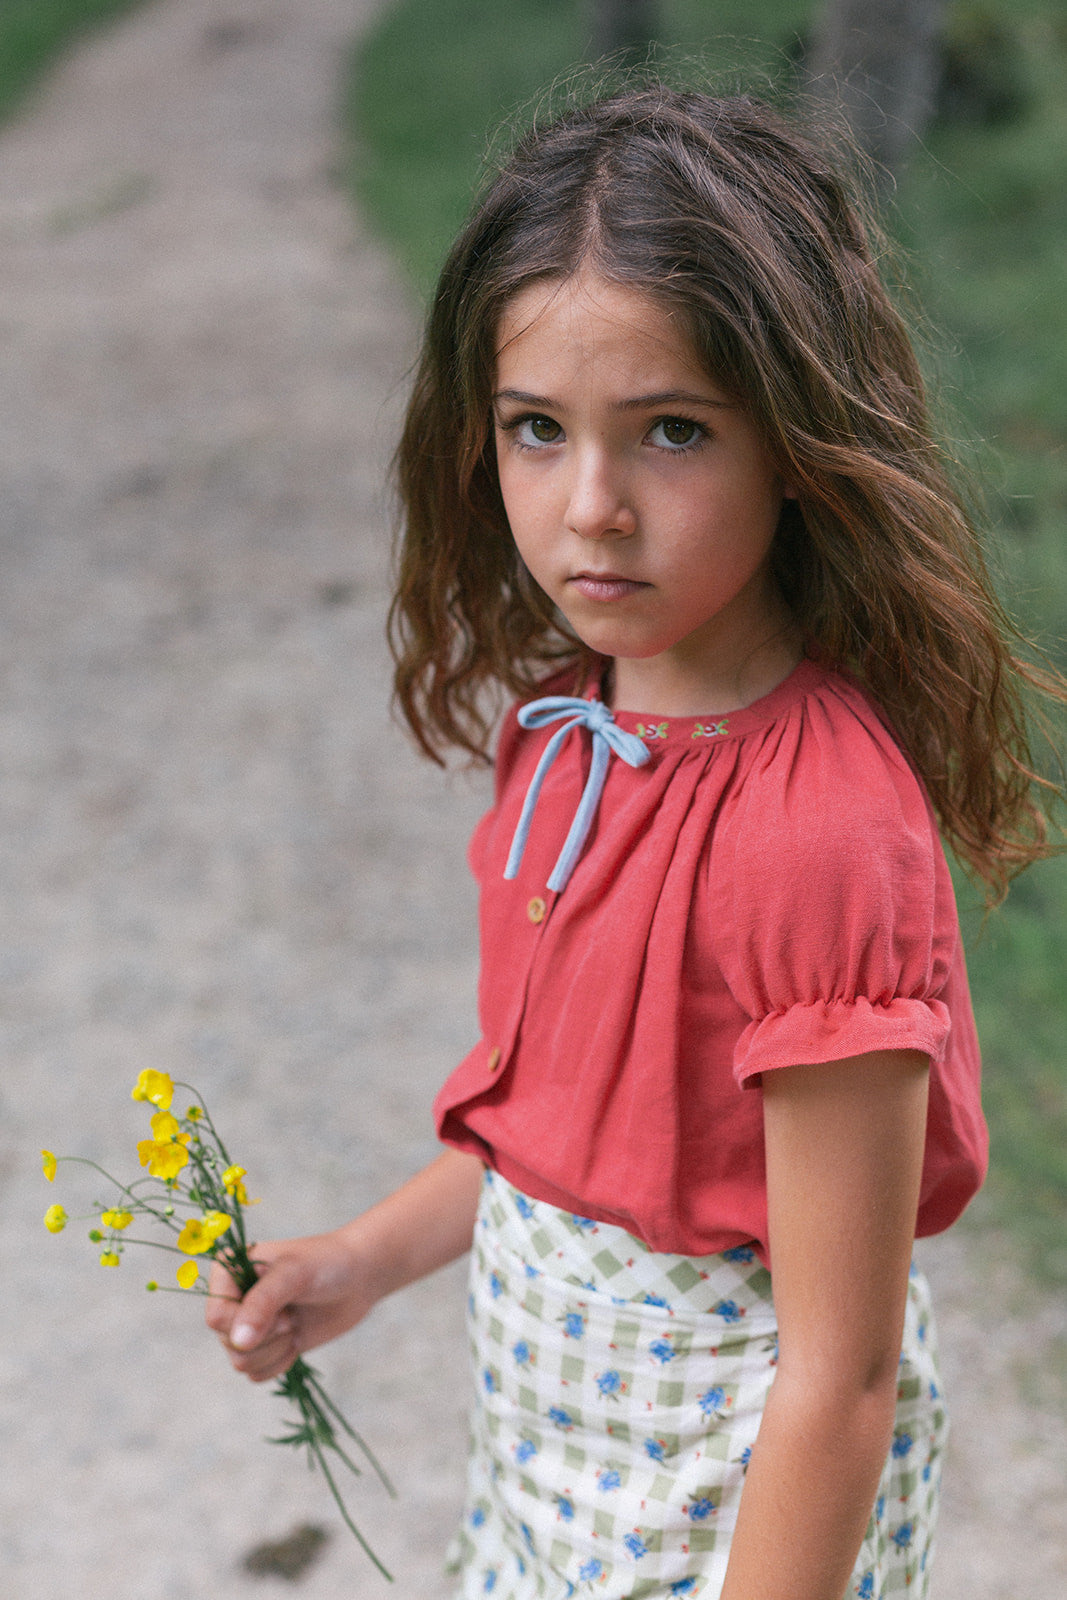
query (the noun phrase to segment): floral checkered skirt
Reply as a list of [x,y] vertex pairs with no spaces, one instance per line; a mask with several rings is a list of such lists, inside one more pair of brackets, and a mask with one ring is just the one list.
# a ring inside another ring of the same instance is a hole
[[[576,1217],[529,1198],[489,1173],[482,1192],[472,1254],[469,1318],[476,1386],[466,1511],[448,1561],[458,1600],[554,1600],[584,1595],[613,1600],[690,1595],[716,1600],[721,1590],[747,1465],[775,1368],[777,1335],[769,1275],[747,1247],[701,1258],[654,1253],[621,1228]],[[871,1519],[847,1594],[868,1600],[905,1594],[921,1600],[927,1589],[946,1427],[926,1282],[914,1271],[910,1283],[894,1436]]]

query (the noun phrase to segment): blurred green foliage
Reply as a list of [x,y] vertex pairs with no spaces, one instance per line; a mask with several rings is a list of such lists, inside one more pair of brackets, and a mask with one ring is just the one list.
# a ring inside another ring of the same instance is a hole
[[[1061,665],[1067,664],[1067,298],[1067,18],[1060,0],[955,0],[950,13],[941,114],[924,137],[889,206],[889,227],[903,245],[926,318],[921,344],[962,463],[984,485],[994,569],[1009,610]],[[467,205],[491,140],[523,122],[551,84],[580,70],[585,40],[578,0],[538,0],[536,5],[502,9],[497,0],[393,0],[352,61],[347,100],[350,181],[424,299]],[[1005,908],[983,919],[978,891],[957,877],[986,1066],[986,1102],[993,1134],[993,1171],[980,1212],[1012,1226],[1039,1274],[1067,1282],[1067,857],[1034,869],[1016,884]],[[667,70],[769,94],[792,82],[793,63],[815,12],[810,0],[748,0],[740,22],[736,0],[662,0]]]
[[0,0],[0,118],[8,116],[56,57],[78,38],[94,27],[132,8],[142,0]]

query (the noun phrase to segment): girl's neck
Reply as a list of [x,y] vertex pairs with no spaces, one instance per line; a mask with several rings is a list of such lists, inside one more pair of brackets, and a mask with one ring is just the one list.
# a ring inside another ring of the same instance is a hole
[[611,661],[603,679],[605,699],[613,710],[681,717],[720,714],[742,709],[769,693],[792,672],[804,655],[802,635],[790,616],[785,617],[782,626],[749,649],[744,655],[721,662],[705,658],[691,663],[672,653],[650,659],[616,658]]

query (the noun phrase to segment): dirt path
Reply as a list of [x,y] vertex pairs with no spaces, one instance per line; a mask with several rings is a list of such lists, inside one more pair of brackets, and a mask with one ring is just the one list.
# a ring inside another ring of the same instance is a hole
[[[420,767],[388,720],[381,625],[388,518],[380,489],[413,329],[397,275],[331,181],[334,100],[344,47],[376,7],[368,0],[158,0],[72,60],[0,144],[3,534],[0,640],[0,1040],[0,1282],[0,1569],[5,1600],[37,1600],[60,1583],[66,1600],[230,1600],[279,1588],[241,1568],[244,1554],[305,1520],[335,1524],[320,1484],[257,1438],[277,1423],[271,1399],[234,1379],[195,1328],[199,1307],[143,1294],[148,1260],[103,1273],[74,1232],[49,1240],[37,1221],[49,1198],[36,1165],[39,1144],[130,1162],[142,1120],[126,1098],[137,1069],[153,1064],[201,1084],[263,1196],[263,1232],[298,1231],[342,1220],[431,1154],[428,1100],[473,1031],[472,896],[461,849],[481,794]],[[1067,1337],[1062,1309],[1040,1301],[1031,1355],[1009,1260],[986,1264],[961,1234],[927,1249],[940,1300],[957,1424],[938,1592],[941,1600],[1061,1600],[1067,1579],[1064,1417],[1046,1404]],[[445,1600],[438,1562],[459,1502],[463,1440],[462,1272],[457,1269],[391,1302],[320,1362],[395,1470],[402,1499],[395,1509],[368,1485],[356,1505],[410,1600]],[[340,1535],[302,1584],[311,1600],[387,1592]]]

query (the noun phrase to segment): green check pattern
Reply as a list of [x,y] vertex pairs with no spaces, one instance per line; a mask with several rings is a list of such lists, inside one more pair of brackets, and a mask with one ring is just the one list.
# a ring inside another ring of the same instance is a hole
[[[655,1253],[618,1227],[568,1215],[521,1194],[490,1172],[483,1188],[472,1255],[469,1320],[476,1387],[466,1512],[449,1556],[458,1600],[565,1600],[572,1595],[631,1600],[687,1595],[718,1600],[744,1479],[777,1358],[777,1334],[769,1275],[748,1247],[700,1259]],[[925,1280],[916,1272],[911,1279],[894,1439],[867,1534],[847,1594],[849,1600],[888,1600],[895,1595],[926,1596],[946,1427]]]

